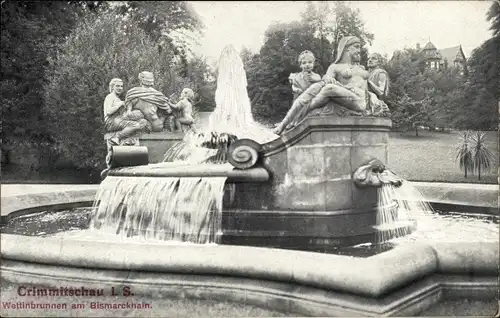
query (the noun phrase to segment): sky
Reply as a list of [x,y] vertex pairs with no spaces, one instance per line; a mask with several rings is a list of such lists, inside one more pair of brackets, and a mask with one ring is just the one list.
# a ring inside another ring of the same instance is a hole
[[[377,52],[391,56],[394,51],[406,47],[415,47],[418,42],[423,47],[430,40],[439,49],[461,45],[467,58],[472,50],[480,45],[491,36],[490,23],[486,21],[486,13],[491,5],[491,1],[347,1],[348,5],[360,10],[362,19],[365,23],[365,28],[375,36],[372,46],[368,46],[369,52]],[[204,34],[195,52],[202,54],[212,61],[217,60],[224,46],[232,43],[238,51],[244,46],[257,53],[264,42],[264,33],[268,26],[275,21],[288,22],[300,19],[300,14],[305,10],[306,2],[302,1],[258,1],[254,2],[240,1],[189,1],[200,16],[205,26]]]

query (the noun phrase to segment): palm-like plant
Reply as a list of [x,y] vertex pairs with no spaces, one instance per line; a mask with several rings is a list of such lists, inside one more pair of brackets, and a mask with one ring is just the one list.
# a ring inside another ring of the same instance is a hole
[[486,171],[490,171],[492,166],[493,159],[493,155],[490,150],[486,146],[485,140],[486,138],[486,133],[484,132],[477,131],[473,134],[472,134],[470,139],[471,143],[472,152],[473,170],[478,172],[478,180],[480,180],[481,174],[481,170]]
[[467,178],[467,171],[474,171],[474,166],[473,155],[470,143],[471,139],[472,131],[465,131],[460,133],[459,138],[459,142],[457,148],[457,153],[456,160],[458,161],[460,170],[464,170],[464,177]]

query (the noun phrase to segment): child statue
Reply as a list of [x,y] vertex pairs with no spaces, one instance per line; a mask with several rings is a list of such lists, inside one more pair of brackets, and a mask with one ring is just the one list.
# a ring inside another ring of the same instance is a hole
[[175,104],[169,104],[175,113],[175,122],[176,130],[180,130],[184,132],[191,130],[194,132],[194,128],[193,107],[194,97],[195,95],[192,89],[188,88],[184,88],[181,93],[180,100]]
[[300,67],[302,71],[299,73],[290,73],[289,80],[292,86],[292,90],[294,95],[294,100],[308,88],[312,84],[321,81],[321,76],[318,74],[312,71],[314,66],[315,60],[314,54],[310,51],[306,50],[299,54],[298,60]]

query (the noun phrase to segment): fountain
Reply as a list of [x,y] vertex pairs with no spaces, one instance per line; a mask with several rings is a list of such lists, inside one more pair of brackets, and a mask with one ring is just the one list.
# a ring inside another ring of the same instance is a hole
[[[278,136],[254,122],[246,89],[246,79],[242,62],[234,48],[228,46],[221,55],[216,95],[216,108],[210,118],[208,127],[199,135],[188,134],[184,142],[174,146],[165,154],[165,163],[113,169],[103,182],[96,201],[99,203],[93,227],[115,227],[112,231],[128,230],[127,235],[133,235],[135,229],[147,236],[183,239],[197,243],[216,241],[223,244],[261,246],[320,251],[374,241],[378,238],[410,233],[416,224],[408,214],[404,220],[396,207],[397,201],[389,199],[379,206],[377,191],[383,185],[398,187],[403,183],[382,163],[387,161],[388,136],[391,120],[379,117],[345,117],[326,115],[307,118],[287,133]],[[229,186],[231,199],[222,202],[222,186],[224,182]],[[207,137],[222,136],[222,140],[213,142],[212,148],[207,146]],[[176,234],[174,230],[184,226],[188,232]],[[223,160],[210,160],[218,154]],[[118,159],[111,157],[114,161],[123,160],[118,153]],[[128,152],[129,163],[134,153]],[[218,232],[209,234],[208,227]],[[164,211],[176,211],[174,216]],[[154,202],[158,204],[146,204],[142,201]],[[208,194],[213,188],[220,190]],[[187,195],[191,200],[183,199]],[[210,235],[213,239],[206,241]]]
[[[134,293],[152,298],[177,298],[214,299],[263,306],[286,314],[332,316],[416,315],[441,300],[466,298],[493,301],[498,291],[498,241],[468,243],[412,241],[411,237],[431,208],[419,198],[419,191],[400,178],[387,167],[389,134],[391,122],[377,106],[382,105],[371,94],[364,110],[350,108],[354,103],[336,100],[331,94],[341,85],[331,79],[312,85],[295,100],[289,113],[273,133],[253,121],[246,91],[246,79],[241,60],[231,45],[222,52],[216,97],[217,107],[203,132],[187,133],[183,141],[167,151],[164,162],[149,164],[148,147],[138,146],[111,146],[104,180],[97,190],[82,189],[67,195],[56,208],[86,206],[95,198],[94,208],[89,209],[90,225],[89,230],[60,233],[54,237],[39,238],[2,233],[2,278],[12,283],[59,287],[70,284],[83,284],[87,288],[120,285],[133,286]],[[19,195],[7,202],[7,218],[14,221],[14,216],[52,205],[55,198],[34,194],[35,200],[22,201]],[[340,52],[357,43],[355,38],[347,37]],[[339,58],[337,67],[342,68],[346,61]],[[151,316],[146,310],[140,315]],[[369,251],[362,246],[375,247]]]

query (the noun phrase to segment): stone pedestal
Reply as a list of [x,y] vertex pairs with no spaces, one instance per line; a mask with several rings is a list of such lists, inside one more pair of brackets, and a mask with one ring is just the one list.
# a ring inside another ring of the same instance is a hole
[[165,152],[169,149],[175,144],[183,140],[185,134],[181,132],[158,132],[156,133],[144,134],[140,136],[139,142],[141,146],[145,146],[148,148],[149,160],[151,164],[162,162],[164,157]]
[[271,181],[266,184],[257,184],[245,183],[236,185],[235,200],[226,206],[223,226],[228,243],[237,244],[242,239],[242,244],[249,244],[249,240],[256,242],[260,240],[268,247],[273,240],[283,247],[283,242],[295,242],[290,245],[339,245],[368,241],[375,233],[373,227],[376,222],[377,188],[357,188],[352,179],[352,173],[361,165],[374,158],[378,159],[387,164],[389,135],[391,119],[375,117],[308,117],[301,124],[278,139],[263,145],[262,164],[271,174]]
[[[164,156],[165,152],[178,142],[182,141],[184,137],[184,132],[171,132],[165,131],[141,135],[139,141],[141,146],[145,146],[148,148],[149,158],[149,163],[158,163],[163,161]],[[198,130],[208,125],[208,119],[212,112],[198,112],[196,116],[195,125]]]

